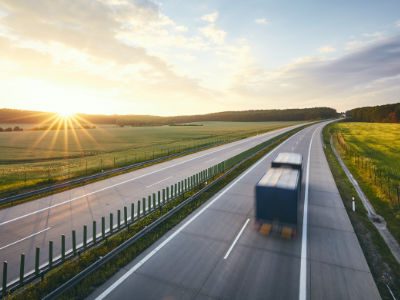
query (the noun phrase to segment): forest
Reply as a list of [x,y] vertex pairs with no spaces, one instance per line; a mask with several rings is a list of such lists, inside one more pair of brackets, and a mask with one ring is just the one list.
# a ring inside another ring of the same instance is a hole
[[400,123],[400,103],[396,103],[394,104],[390,104],[377,106],[356,108],[346,112],[346,116],[352,121],[363,122],[388,123]]
[[[276,121],[293,121],[316,120],[334,118],[338,116],[337,110],[326,107],[316,107],[314,108],[294,109],[272,110],[229,111],[199,115],[175,116],[167,117],[147,115],[98,115],[78,114],[76,117],[89,123],[100,124],[109,124],[139,126],[149,126],[166,125],[195,122],[212,121],[249,122]],[[56,113],[29,111],[9,109],[0,109],[0,123],[5,124],[12,123],[29,124],[38,124],[45,123],[57,116]]]

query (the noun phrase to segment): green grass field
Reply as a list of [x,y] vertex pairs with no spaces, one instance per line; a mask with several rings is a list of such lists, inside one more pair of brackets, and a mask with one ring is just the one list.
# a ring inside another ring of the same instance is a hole
[[389,228],[398,241],[400,241],[400,196],[399,192],[400,188],[400,124],[366,123],[348,123],[344,122],[335,124],[333,128],[341,133],[345,143],[353,152],[359,154],[360,160],[350,154],[346,155],[344,150],[337,146],[348,167],[362,186],[363,190],[372,203],[378,214],[382,215],[387,222]]
[[146,160],[201,147],[211,146],[236,140],[260,133],[292,125],[299,122],[200,122],[201,126],[165,126],[143,127],[119,127],[112,125],[98,126],[94,129],[84,129],[52,131],[29,131],[4,133],[0,133],[0,191],[3,195],[40,184],[44,184],[95,173],[104,170]]

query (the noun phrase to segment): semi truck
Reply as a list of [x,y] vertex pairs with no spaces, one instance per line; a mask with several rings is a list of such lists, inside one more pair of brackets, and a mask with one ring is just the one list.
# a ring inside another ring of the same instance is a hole
[[285,237],[291,237],[295,235],[297,231],[298,204],[301,196],[302,160],[302,155],[297,153],[279,153],[277,157],[272,162],[270,168],[257,184],[255,193],[256,197],[255,202],[255,219],[256,227],[264,234],[269,234],[274,228]]

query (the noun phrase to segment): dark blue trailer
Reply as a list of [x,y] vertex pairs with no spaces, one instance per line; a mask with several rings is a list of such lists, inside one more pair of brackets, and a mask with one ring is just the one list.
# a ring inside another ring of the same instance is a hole
[[272,163],[272,166],[256,185],[255,196],[256,194],[255,205],[255,218],[256,224],[279,224],[280,228],[289,226],[295,234],[297,226],[298,205],[301,195],[302,155],[295,153],[280,153]]
[[288,168],[271,168],[256,186],[256,221],[267,222],[277,222],[287,224],[297,224],[297,218],[298,204],[300,197],[300,171]]

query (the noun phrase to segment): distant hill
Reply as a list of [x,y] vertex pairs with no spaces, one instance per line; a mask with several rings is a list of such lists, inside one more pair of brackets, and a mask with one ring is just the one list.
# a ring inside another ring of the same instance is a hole
[[378,106],[366,107],[357,108],[347,111],[346,114],[347,117],[351,118],[352,121],[369,122],[392,123],[400,123],[400,103],[395,104],[382,105]]
[[[269,110],[228,111],[201,115],[176,116],[168,117],[145,115],[99,115],[79,114],[78,117],[85,120],[90,123],[99,124],[115,124],[119,125],[146,126],[162,125],[208,121],[238,121],[247,122],[270,121],[294,121],[315,120],[333,118],[338,116],[337,110],[327,107],[314,107],[316,108],[295,109]],[[0,123],[6,123],[25,124],[29,123],[38,124],[43,123],[57,116],[57,113],[29,111],[8,109],[0,109]]]

